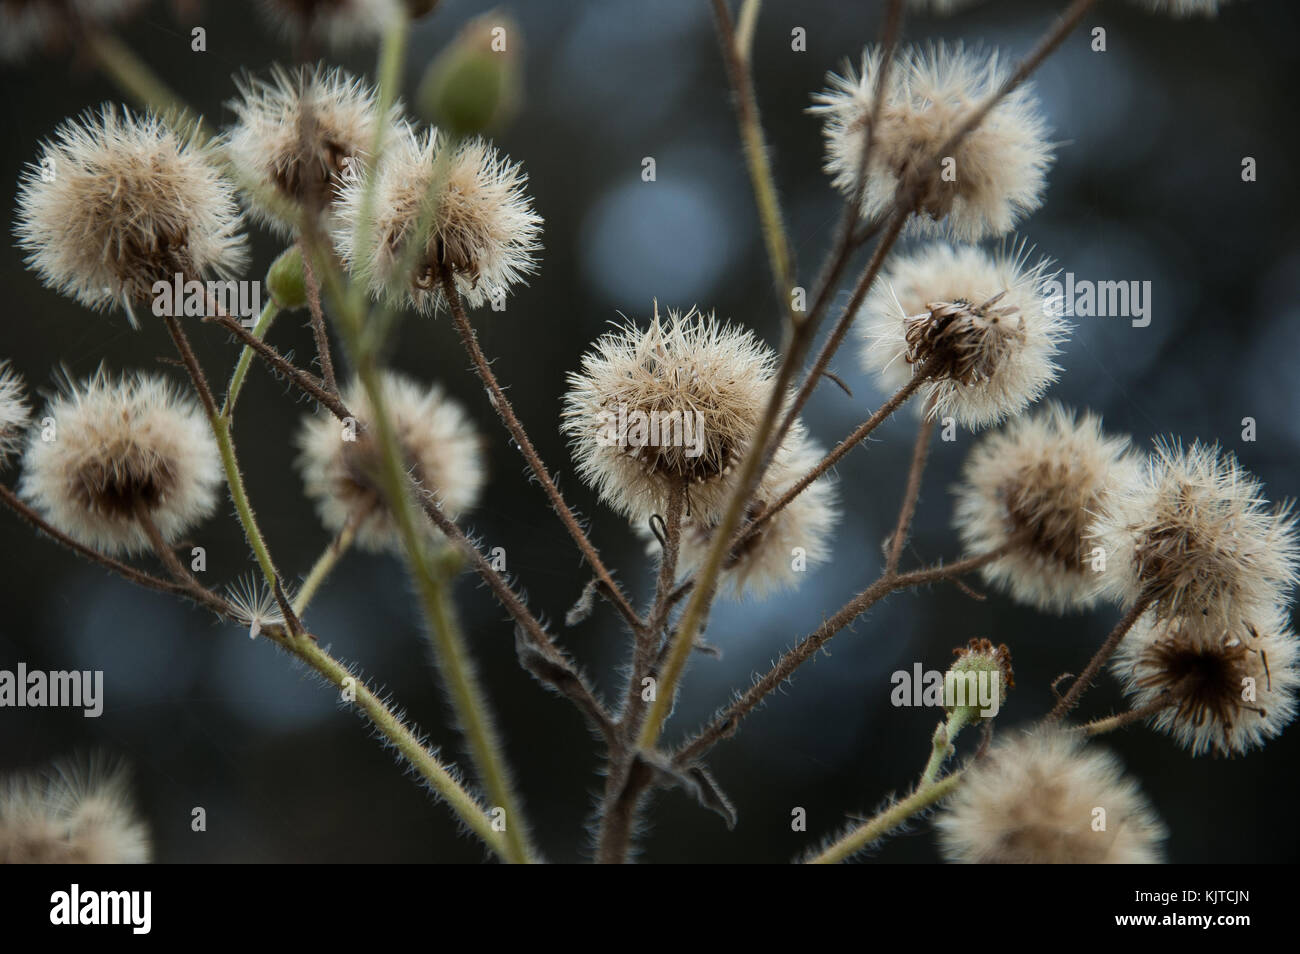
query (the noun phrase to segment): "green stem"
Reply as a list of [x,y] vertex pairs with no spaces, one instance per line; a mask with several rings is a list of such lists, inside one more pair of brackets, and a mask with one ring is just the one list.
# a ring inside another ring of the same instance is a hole
[[920,785],[914,793],[844,835],[808,862],[812,864],[832,864],[845,861],[880,838],[901,826],[909,819],[943,799],[959,785],[964,776],[964,770],[959,770],[938,781]]
[[321,585],[353,543],[360,521],[354,518],[349,520],[334,540],[327,546],[311,569],[294,599],[292,607],[295,615],[301,617]]
[[[239,358],[227,390],[227,394],[220,413],[222,418],[229,422],[233,414],[234,408],[255,352],[251,345],[245,345]],[[256,338],[263,339],[279,311],[279,307],[272,298],[264,307],[252,332]]]
[[211,134],[199,117],[141,60],[124,44],[110,33],[87,31],[81,34],[82,41],[100,69],[131,97],[139,107],[150,110],[167,118],[179,128],[192,130],[204,142],[211,140]]

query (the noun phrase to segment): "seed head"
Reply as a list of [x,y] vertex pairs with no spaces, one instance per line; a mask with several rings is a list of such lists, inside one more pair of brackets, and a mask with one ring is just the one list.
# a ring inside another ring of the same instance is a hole
[[1282,608],[1270,607],[1226,630],[1195,617],[1158,618],[1148,611],[1125,637],[1111,664],[1135,709],[1165,700],[1170,704],[1148,720],[1155,729],[1169,735],[1195,756],[1207,753],[1222,757],[1243,754],[1280,734],[1296,715],[1296,691],[1300,676],[1296,669],[1297,639]]
[[123,864],[148,863],[151,853],[149,834],[131,805],[125,772],[96,759],[86,768],[71,764],[58,764],[46,775],[15,775],[0,781],[0,864]]
[[[812,568],[831,559],[831,537],[840,515],[834,478],[822,474],[726,559],[719,580],[737,599],[748,595],[762,597],[797,586]],[[807,435],[803,425],[796,419],[761,482],[745,522],[759,517],[822,460],[823,452]],[[683,519],[678,569],[691,573],[702,565],[715,534],[718,520],[701,520],[694,511]],[[646,522],[635,525],[644,536],[654,537]],[[656,542],[650,547],[654,553],[660,548]]]
[[12,454],[21,446],[23,435],[30,419],[30,408],[27,401],[26,389],[20,376],[12,368],[6,359],[0,362],[0,468],[6,465]]
[[896,257],[866,298],[859,314],[865,368],[879,373],[884,387],[897,390],[923,369],[931,381],[919,389],[932,417],[950,416],[971,429],[995,423],[1037,401],[1060,371],[1052,360],[1069,328],[1051,305],[1045,285],[1049,263],[1045,258],[1030,266],[1024,246],[992,256],[974,247],[933,243],[911,255]]
[[[299,465],[307,494],[315,503],[321,523],[334,534],[356,520],[356,545],[363,549],[400,551],[402,545],[397,527],[384,502],[380,474],[380,455],[370,402],[362,382],[356,380],[344,391],[345,402],[357,417],[355,424],[341,422],[323,411],[306,419],[298,435]],[[432,495],[448,517],[454,520],[477,502],[486,474],[481,439],[461,405],[445,395],[439,385],[425,386],[391,371],[382,377],[385,403],[412,476]]]
[[1140,465],[1129,449],[1128,438],[1104,435],[1099,418],[1087,413],[1080,416],[1054,402],[1037,414],[1016,419],[1004,429],[981,439],[968,458],[956,494],[955,525],[969,557],[1010,545],[1013,549],[981,570],[986,580],[1006,591],[1017,601],[1051,612],[1088,608],[1099,598],[1089,550],[1096,544],[1084,534],[1112,488],[1127,489],[1141,478]]
[[[387,116],[381,115],[374,89],[343,71],[318,66],[313,70],[301,69],[291,73],[277,66],[268,79],[243,78],[239,83],[240,97],[230,102],[238,121],[225,135],[226,149],[243,182],[256,186],[246,192],[252,215],[286,238],[300,227],[294,212],[303,208],[320,210],[328,227],[328,213],[346,175],[361,175],[362,164],[381,124],[388,123],[387,141],[394,139],[399,108],[395,105]],[[266,201],[267,194],[283,201]]]
[[[1053,157],[1039,103],[1030,86],[1022,84],[1000,101],[948,154],[948,142],[968,116],[1000,87],[1007,74],[996,52],[988,54],[940,44],[924,50],[910,48],[900,51],[889,72],[861,202],[863,217],[870,221],[892,209],[898,190],[913,194],[919,214],[911,222],[927,232],[943,228],[958,238],[971,241],[1009,232],[1021,217],[1041,206],[1047,171]],[[843,76],[828,74],[828,89],[814,96],[813,112],[825,115],[826,169],[836,188],[850,197],[854,194],[871,130],[876,85],[882,73],[883,55],[879,49],[864,50],[859,76],[847,64]]]
[[128,312],[150,300],[156,281],[201,280],[212,274],[228,279],[245,264],[246,252],[241,218],[231,185],[222,178],[206,147],[177,135],[154,115],[141,116],[106,105],[97,119],[93,114],[66,121],[43,147],[40,158],[24,171],[19,191],[16,234],[30,266],[46,285],[95,310],[121,304]]
[[1139,481],[1123,491],[1111,494],[1088,533],[1106,553],[1106,568],[1099,579],[1104,593],[1129,608],[1140,600],[1152,600],[1156,618],[1199,617],[1222,630],[1230,629],[1261,606],[1288,605],[1297,577],[1296,521],[1289,504],[1270,506],[1258,481],[1239,466],[1234,454],[1196,442],[1186,451],[1177,442],[1163,441],[1158,442]]
[[54,526],[83,544],[109,554],[133,553],[151,549],[150,539],[139,522],[143,511],[170,544],[213,513],[222,476],[219,454],[203,412],[195,402],[162,377],[136,374],[114,379],[102,368],[80,384],[66,379],[59,393],[50,398],[41,417],[52,418],[52,426],[31,429],[24,456],[20,493]]
[[[376,169],[374,236],[360,236],[366,176],[346,179],[336,201],[335,245],[345,264],[376,298],[383,296],[427,314],[445,305],[440,280],[447,274],[471,307],[479,307],[535,271],[542,222],[525,191],[526,178],[519,164],[502,157],[484,138],[468,138],[453,148],[445,146],[443,136],[434,128],[419,136],[410,126],[400,126]],[[438,191],[432,227],[419,234],[422,206],[436,174],[445,182]],[[404,258],[412,263],[409,271],[397,275]],[[411,241],[417,242],[415,255],[406,252]]]
[[1118,760],[1105,750],[1083,745],[1079,737],[1057,730],[1042,730],[1003,737],[985,757],[974,763],[935,823],[944,855],[950,862],[971,863],[1091,864],[1096,863],[1159,863],[1166,831],[1135,782],[1124,776]]
[[644,330],[630,323],[602,336],[583,358],[581,372],[570,374],[561,430],[568,435],[580,478],[595,490],[603,502],[642,525],[653,513],[666,514],[669,499],[685,485],[693,521],[718,521],[732,483],[731,476],[752,437],[770,393],[774,362],[773,353],[749,332],[692,309],[684,314],[670,310],[666,321],[660,320],[656,303],[654,318]]

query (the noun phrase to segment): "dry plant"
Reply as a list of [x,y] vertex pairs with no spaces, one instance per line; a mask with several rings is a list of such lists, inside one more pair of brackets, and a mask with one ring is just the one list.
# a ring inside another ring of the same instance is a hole
[[[412,120],[398,95],[411,17],[437,5],[375,0],[264,3],[307,65],[235,80],[232,127],[211,131],[111,31],[138,3],[78,0],[3,6],[5,56],[74,47],[119,84],[134,108],[107,105],[65,122],[40,149],[21,182],[15,231],[35,279],[91,309],[123,313],[147,335],[169,335],[188,380],[143,371],[65,379],[35,414],[16,370],[0,369],[0,456],[21,459],[21,478],[0,499],[35,531],[133,583],[193,602],[296,657],[334,686],[492,854],[507,862],[541,861],[449,594],[457,573],[476,572],[511,618],[520,666],[582,713],[604,755],[604,792],[593,818],[593,859],[612,864],[632,858],[650,792],[679,787],[731,823],[736,811],[707,768],[708,754],[835,637],[893,592],[979,574],[994,589],[1046,613],[1108,606],[1120,619],[1037,724],[992,737],[993,718],[1014,681],[1010,650],[979,639],[959,649],[935,696],[945,710],[917,781],[874,816],[830,835],[806,861],[845,861],[931,809],[943,854],[952,861],[1159,861],[1166,832],[1139,789],[1091,737],[1142,723],[1191,752],[1239,755],[1275,737],[1294,716],[1296,639],[1287,612],[1297,575],[1296,524],[1224,450],[1167,440],[1145,455],[1089,412],[1038,403],[1060,372],[1056,357],[1070,330],[1051,288],[1052,266],[1018,242],[985,249],[1041,204],[1053,153],[1046,117],[1028,79],[1097,3],[1072,0],[1023,60],[950,45],[903,46],[903,0],[886,0],[881,37],[812,99],[824,124],[826,173],[845,201],[829,254],[808,292],[798,283],[768,158],[750,64],[759,0],[711,1],[785,331],[779,352],[708,310],[660,311],[607,332],[573,366],[561,422],[583,482],[645,537],[656,566],[654,599],[636,607],[540,456],[476,332],[476,315],[536,271],[543,228],[522,169],[484,137],[515,104],[514,24],[497,14],[474,20],[431,67],[415,101],[437,128]],[[661,740],[716,600],[791,588],[819,561],[844,503],[830,471],[907,403],[918,410],[916,446],[880,574],[674,748]],[[627,638],[627,681],[618,699],[604,699],[464,522],[484,484],[483,441],[470,411],[432,385],[386,371],[380,356],[408,311],[452,323],[501,427],[530,470],[528,486],[562,523],[590,573],[569,625],[605,606]],[[351,546],[404,557],[471,765],[455,772],[353,667],[330,654],[313,636],[314,597]],[[260,361],[317,405],[298,436],[301,484],[333,539],[301,577],[278,563],[259,526],[235,442],[237,400],[252,363]],[[77,782],[13,781],[0,792],[0,859],[143,860],[149,849],[116,772]],[[909,568],[903,559],[936,421],[989,432],[971,451],[956,503],[960,557]],[[893,395],[829,452],[811,440],[800,416],[850,334],[860,338],[863,363]],[[259,572],[221,591],[199,581],[173,549],[229,496]],[[236,314],[233,278],[246,270],[248,222],[288,242],[265,278],[272,297],[258,316]],[[315,367],[300,366],[266,340],[276,317],[300,308],[309,313],[317,349]],[[318,46],[378,38],[377,82],[313,61]],[[1107,666],[1122,683],[1132,708],[1091,722],[1075,719],[1083,694]],[[232,335],[243,348],[221,383],[194,356],[192,334]],[[1157,13],[1215,13],[1218,0],[1147,0]],[[958,764],[954,743],[963,729],[978,728],[980,745]],[[860,257],[845,306],[832,307]],[[960,4],[936,0],[907,5],[942,11]]]

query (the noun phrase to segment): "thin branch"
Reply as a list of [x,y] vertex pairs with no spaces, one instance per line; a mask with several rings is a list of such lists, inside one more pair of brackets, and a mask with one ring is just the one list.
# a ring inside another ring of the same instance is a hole
[[304,243],[300,243],[302,257],[304,281],[313,335],[322,373],[321,378],[323,389],[333,395],[339,394],[327,329],[322,309],[320,289],[311,260],[311,255]]
[[1150,606],[1152,599],[1148,597],[1138,600],[1135,604],[1116,625],[1089,662],[1081,675],[1074,680],[1064,697],[1060,698],[1045,720],[1048,724],[1057,722],[1074,709],[1101,669],[1113,654],[1124,637]]
[[964,770],[958,770],[935,782],[922,785],[907,797],[895,803],[863,824],[852,829],[807,862],[811,864],[832,864],[845,861],[902,825],[909,819],[947,797],[961,782],[964,776]]
[[893,574],[897,570],[915,511],[919,496],[922,477],[928,457],[929,446],[933,431],[934,422],[930,414],[933,404],[932,398],[921,420],[915,440],[907,481],[895,529],[889,541],[889,549],[885,569],[886,574]]
[[604,591],[635,632],[640,632],[645,625],[631,605],[601,559],[596,549],[569,507],[534,447],[480,346],[475,332],[468,319],[452,276],[444,270],[441,279],[445,296],[449,303],[454,325],[478,376],[488,390],[494,408],[525,459],[532,473],[542,486],[558,516],[596,575],[604,586]]
[[1091,736],[1104,734],[1144,720],[1176,704],[1178,700],[1166,690],[1154,700],[1143,706],[1104,718],[1095,720],[1079,727],[1079,730]]

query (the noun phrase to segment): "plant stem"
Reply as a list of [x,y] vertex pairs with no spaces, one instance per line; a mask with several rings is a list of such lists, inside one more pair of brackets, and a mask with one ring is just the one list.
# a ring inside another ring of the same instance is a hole
[[[233,414],[235,404],[245,379],[255,351],[251,345],[245,345],[238,360],[227,389],[227,393],[220,413],[223,418],[229,421]],[[256,338],[260,340],[264,337],[279,312],[279,307],[272,298],[264,307],[251,333]]]
[[193,131],[201,141],[207,142],[213,137],[200,118],[127,46],[109,32],[90,29],[79,32],[80,39],[98,67],[132,98],[140,108],[151,110],[175,124],[183,131]]
[[927,461],[929,446],[934,424],[929,412],[933,406],[932,398],[919,425],[915,441],[905,490],[894,532],[891,536],[885,570],[888,575],[896,572],[901,559],[902,549],[906,541],[919,497],[922,476]]
[[1078,728],[1090,736],[1102,735],[1148,718],[1176,704],[1177,700],[1166,693],[1146,705],[1104,718],[1095,720]]
[[1074,680],[1065,696],[1060,699],[1044,721],[1049,724],[1057,722],[1074,709],[1101,669],[1113,654],[1124,637],[1140,618],[1153,601],[1148,597],[1137,600],[1135,604],[1117,624],[1088,663],[1082,674]]
[[321,367],[321,377],[324,389],[333,394],[337,394],[338,390],[329,339],[321,302],[320,286],[315,274],[311,259],[311,255],[304,243],[300,242],[303,266],[303,276],[313,335],[318,357]]
[[831,864],[843,862],[900,826],[912,817],[937,803],[951,793],[960,783],[964,776],[964,770],[958,770],[935,782],[922,784],[909,796],[891,806],[868,821],[846,833],[808,862],[812,864]]
[[645,624],[634,610],[606,567],[592,543],[558,489],[515,413],[512,404],[501,386],[479,344],[476,333],[469,321],[451,276],[444,274],[441,280],[457,332],[479,378],[488,390],[492,405],[551,502],[552,507],[579,548],[587,562],[603,585],[606,593],[635,632],[640,632]]
[[758,5],[752,2],[746,9],[742,21],[747,39],[742,44],[735,31],[725,0],[712,0],[719,42],[733,94],[743,149],[756,202],[778,300],[792,321],[796,320],[791,308],[791,290],[793,283],[790,248],[766,145],[750,67],[750,45]]
[[364,514],[357,514],[352,517],[321,554],[309,572],[293,601],[293,610],[295,615],[302,616],[321,585],[353,543],[356,533]]

